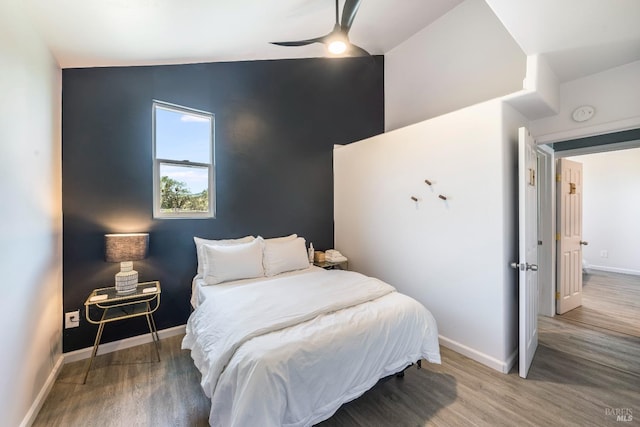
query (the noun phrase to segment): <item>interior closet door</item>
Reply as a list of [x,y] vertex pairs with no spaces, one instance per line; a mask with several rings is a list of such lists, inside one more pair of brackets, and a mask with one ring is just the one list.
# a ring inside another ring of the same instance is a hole
[[582,164],[577,162],[559,158],[556,169],[557,179],[557,239],[558,243],[557,258],[557,286],[556,303],[557,313],[561,314],[581,306],[582,296],[582,246],[588,243],[582,240],[582,213],[583,177]]

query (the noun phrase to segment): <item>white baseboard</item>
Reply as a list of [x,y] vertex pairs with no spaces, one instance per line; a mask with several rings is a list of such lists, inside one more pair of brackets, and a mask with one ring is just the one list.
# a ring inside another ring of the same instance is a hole
[[586,270],[597,270],[601,271],[618,273],[631,275],[635,275],[640,276],[640,271],[636,270],[619,268],[613,267],[604,266],[588,265]]
[[442,345],[452,350],[493,369],[506,374],[509,372],[515,362],[517,351],[511,354],[506,361],[501,361],[455,341],[440,335],[439,336],[439,340]]
[[503,373],[509,373],[517,361],[519,353],[517,347],[506,360]]
[[40,391],[36,397],[24,418],[19,427],[28,427],[33,424],[39,412],[50,392],[64,364],[64,359],[63,355],[59,355],[52,370]]
[[[99,345],[98,355],[104,354],[152,342],[152,338],[150,333],[141,335]],[[64,358],[64,364],[90,358],[92,353],[93,347],[88,347],[86,348],[77,350],[63,354]],[[158,335],[160,339],[166,338],[177,335],[184,334],[185,332],[186,325],[182,325],[158,331]]]

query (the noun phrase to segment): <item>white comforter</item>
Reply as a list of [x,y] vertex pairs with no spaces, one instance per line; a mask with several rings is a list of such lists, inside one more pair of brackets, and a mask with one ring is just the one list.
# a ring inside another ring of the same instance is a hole
[[422,358],[436,363],[440,361],[436,325],[430,313],[413,299],[398,293],[388,284],[353,272],[316,270],[301,275],[267,278],[262,281],[221,289],[202,303],[190,317],[182,347],[190,349],[195,363],[202,374],[202,387],[212,402],[210,424],[217,426],[306,426],[330,417],[342,404],[359,396],[383,377],[399,371],[410,363]]

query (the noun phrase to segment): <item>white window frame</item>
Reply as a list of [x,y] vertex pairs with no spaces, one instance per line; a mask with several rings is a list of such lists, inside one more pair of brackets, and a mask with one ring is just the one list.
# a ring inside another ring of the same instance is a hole
[[[215,133],[215,118],[214,114],[204,111],[160,101],[154,100],[152,111],[152,142],[153,148],[152,153],[153,159],[153,217],[161,219],[200,219],[215,218],[215,167],[214,156],[215,141],[214,137]],[[199,116],[210,120],[211,126],[210,145],[210,159],[209,163],[204,163],[194,162],[187,160],[181,160],[161,159],[156,157],[156,112],[157,108],[161,108],[183,113]],[[208,194],[209,198],[208,202],[209,212],[162,212],[161,207],[161,184],[160,169],[162,164],[167,165],[199,167],[208,169]]]

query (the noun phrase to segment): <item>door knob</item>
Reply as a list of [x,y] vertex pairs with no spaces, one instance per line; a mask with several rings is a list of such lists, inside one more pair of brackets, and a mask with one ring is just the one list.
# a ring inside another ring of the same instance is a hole
[[522,264],[514,262],[512,262],[511,264],[510,262],[510,267],[515,269],[519,269],[523,271],[528,270],[534,271],[538,271],[538,265],[534,264],[530,264],[526,263]]
[[584,245],[585,246],[589,244],[587,241],[580,241],[580,243],[579,241],[580,245]]

